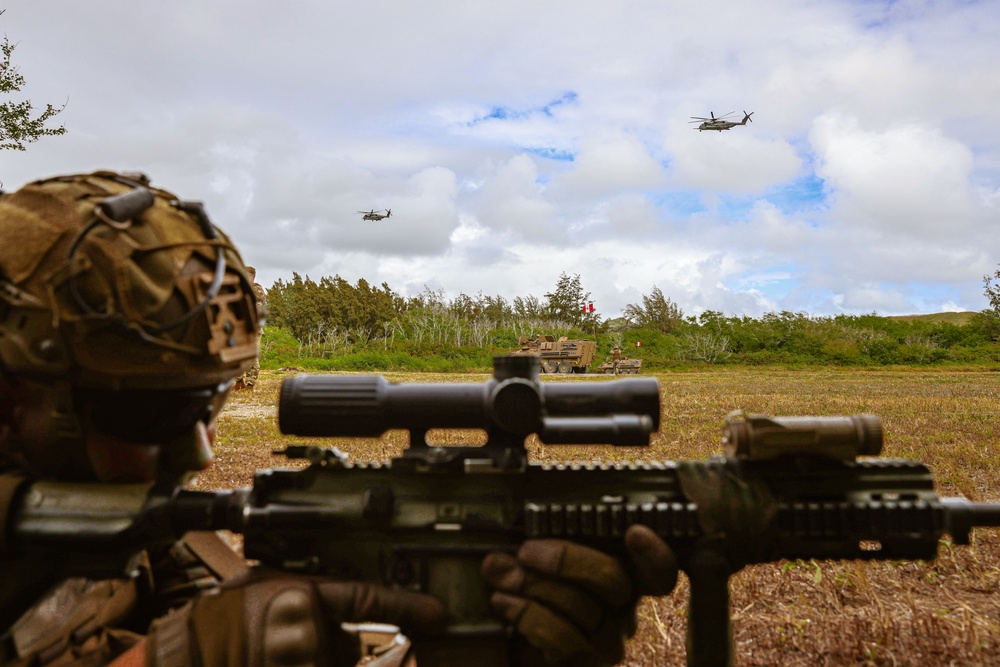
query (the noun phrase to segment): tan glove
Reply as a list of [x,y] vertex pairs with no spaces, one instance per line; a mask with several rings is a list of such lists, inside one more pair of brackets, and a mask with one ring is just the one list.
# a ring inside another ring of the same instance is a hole
[[184,607],[153,623],[147,640],[146,665],[161,667],[196,664],[202,667],[298,667],[355,665],[360,657],[357,637],[344,632],[339,625],[343,622],[377,621],[396,625],[415,632],[434,633],[444,629],[445,609],[439,601],[430,596],[357,582],[341,582],[318,578],[297,577],[258,568],[225,583],[220,590],[200,597]]
[[522,634],[530,645],[529,655],[522,656],[523,664],[571,665],[602,667],[619,663],[624,657],[625,643],[636,631],[636,604],[640,594],[661,595],[670,593],[677,581],[677,562],[668,546],[645,526],[633,526],[626,533],[625,542],[637,581],[632,581],[623,562],[602,552],[562,540],[532,540],[524,543],[515,557],[499,552],[488,555],[483,564],[483,577],[496,589],[491,598],[492,606]]

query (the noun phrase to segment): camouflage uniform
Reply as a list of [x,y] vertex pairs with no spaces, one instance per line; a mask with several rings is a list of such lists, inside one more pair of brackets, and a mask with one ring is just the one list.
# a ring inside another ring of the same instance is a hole
[[[250,368],[240,377],[236,381],[234,388],[237,390],[248,389],[252,392],[257,382],[259,376],[260,366],[258,357]],[[252,288],[255,295],[258,312],[262,313],[266,313],[266,292],[262,286],[254,281],[252,284]],[[252,267],[248,267],[248,273],[255,275]]]
[[134,554],[122,576],[100,579],[76,574],[74,563],[61,553],[32,558],[18,557],[16,545],[8,544],[13,513],[40,483],[86,486],[117,480],[114,460],[95,461],[92,453],[110,442],[135,450],[157,447],[157,478],[179,482],[208,463],[206,424],[226,398],[215,390],[246,370],[256,357],[260,317],[242,293],[250,292],[239,256],[227,238],[209,222],[200,206],[180,201],[172,193],[152,188],[145,176],[98,172],[42,180],[0,197],[0,419],[0,665],[103,665],[138,645],[152,621],[247,567],[244,560],[213,533],[191,533],[172,545]]
[[[0,589],[10,589],[15,578],[23,584],[25,578],[59,581],[13,622],[0,624],[5,630],[0,643],[0,665],[7,667],[41,667],[47,665],[102,665],[131,650],[142,651],[141,640],[154,620],[182,607],[204,591],[217,588],[222,581],[246,570],[246,562],[214,533],[190,533],[168,548],[136,554],[129,576],[100,579],[73,577],[59,579],[58,567],[48,568],[39,564],[0,560],[6,571],[0,575]],[[7,615],[14,608],[4,603],[0,608],[0,614]]]

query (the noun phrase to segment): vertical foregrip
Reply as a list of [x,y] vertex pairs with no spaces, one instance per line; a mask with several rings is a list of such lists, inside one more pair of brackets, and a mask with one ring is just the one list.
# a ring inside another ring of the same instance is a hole
[[734,663],[733,635],[729,612],[728,578],[729,566],[725,557],[715,549],[699,548],[692,553],[684,569],[690,584],[686,643],[688,667],[731,667]]

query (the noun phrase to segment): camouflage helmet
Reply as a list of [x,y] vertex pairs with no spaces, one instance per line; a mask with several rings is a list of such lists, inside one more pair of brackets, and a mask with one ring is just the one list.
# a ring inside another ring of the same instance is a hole
[[0,372],[47,380],[67,380],[76,386],[105,390],[180,389],[223,385],[249,368],[256,359],[261,318],[243,262],[227,236],[213,226],[199,203],[183,202],[169,192],[151,187],[145,175],[101,171],[39,180],[0,198],[0,352]]

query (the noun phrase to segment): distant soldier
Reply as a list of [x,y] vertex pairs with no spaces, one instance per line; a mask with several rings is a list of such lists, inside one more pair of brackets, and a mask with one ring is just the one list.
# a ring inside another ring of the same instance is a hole
[[[247,266],[246,271],[256,298],[257,311],[263,315],[261,321],[263,324],[263,317],[266,312],[266,293],[263,287],[255,281],[256,273],[255,267]],[[260,368],[259,358],[254,361],[252,366],[240,377],[236,381],[234,388],[236,390],[248,389],[252,392],[257,382]]]
[[613,371],[615,375],[619,374],[620,370],[619,370],[621,358],[621,351],[619,347],[615,345],[612,350],[612,359]]
[[246,269],[248,277],[252,285],[253,290],[256,296],[258,312],[264,313],[266,306],[266,292],[262,286],[256,282],[256,272],[255,268],[251,266],[247,266]]

